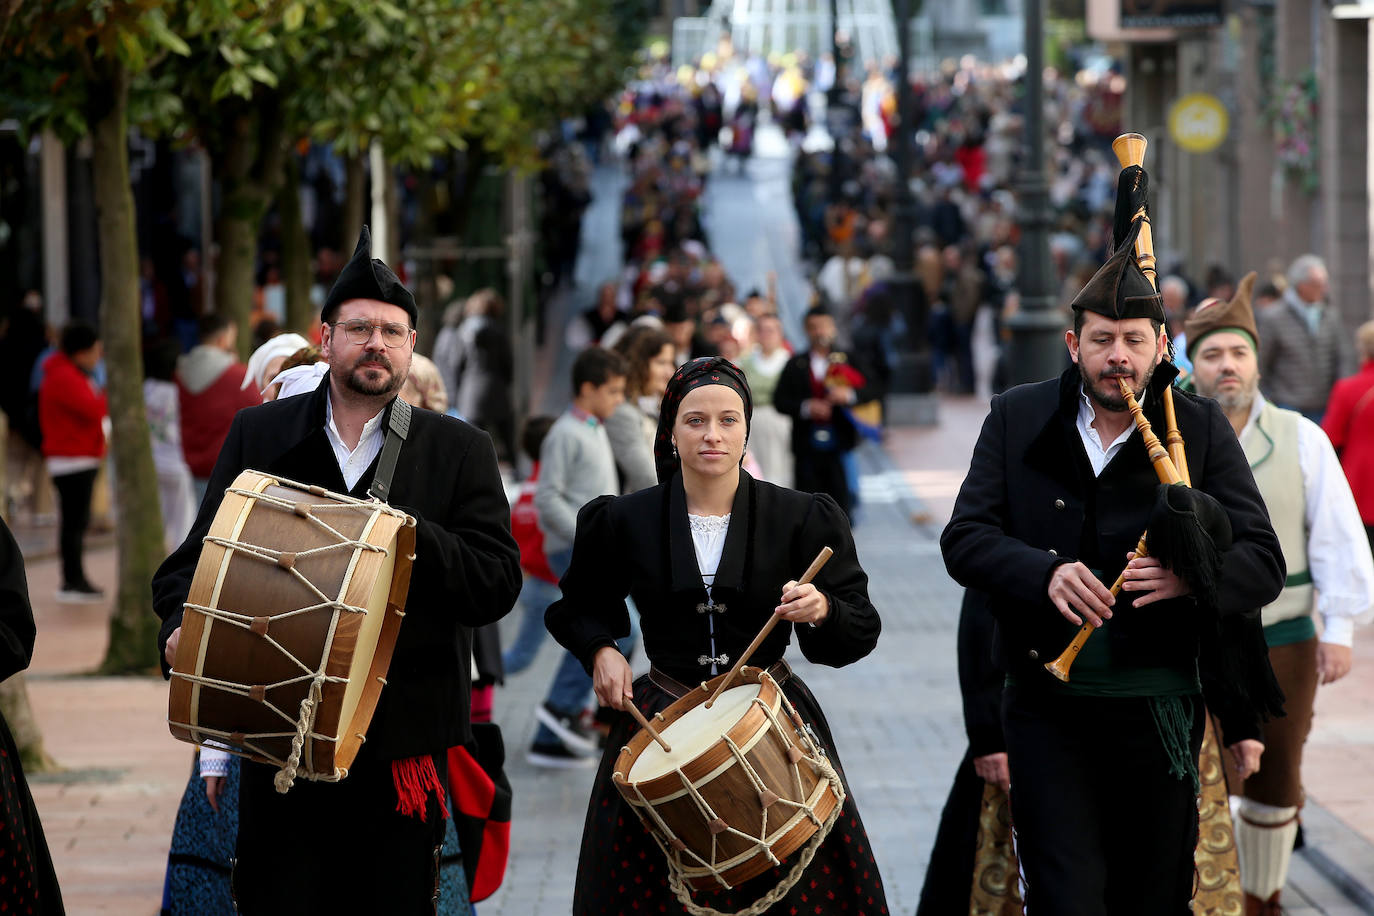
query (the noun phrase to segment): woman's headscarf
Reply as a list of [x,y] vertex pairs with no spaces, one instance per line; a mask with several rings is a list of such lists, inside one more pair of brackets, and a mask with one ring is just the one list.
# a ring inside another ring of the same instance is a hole
[[269,339],[254,351],[249,360],[241,388],[245,389],[251,385],[256,385],[260,392],[269,387],[272,382],[265,374],[270,363],[275,359],[289,357],[302,348],[310,346],[310,341],[298,334],[288,333],[278,335]]
[[661,403],[659,422],[654,445],[656,471],[660,483],[667,482],[680,467],[680,462],[673,449],[672,432],[682,401],[689,392],[706,385],[722,385],[736,391],[742,399],[746,424],[746,441],[752,418],[752,398],[748,384],[742,371],[728,360],[718,357],[702,357],[688,362],[680,367],[669,382]]

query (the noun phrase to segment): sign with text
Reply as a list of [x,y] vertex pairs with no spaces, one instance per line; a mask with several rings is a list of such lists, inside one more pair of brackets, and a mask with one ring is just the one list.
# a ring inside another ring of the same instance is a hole
[[1154,28],[1158,27],[1177,28],[1215,26],[1223,22],[1221,0],[1121,0],[1120,27],[1125,28]]
[[1180,98],[1170,107],[1168,121],[1170,134],[1175,143],[1183,150],[1194,153],[1207,153],[1220,145],[1225,138],[1229,127],[1229,116],[1225,107],[1215,96],[1205,93],[1193,93]]

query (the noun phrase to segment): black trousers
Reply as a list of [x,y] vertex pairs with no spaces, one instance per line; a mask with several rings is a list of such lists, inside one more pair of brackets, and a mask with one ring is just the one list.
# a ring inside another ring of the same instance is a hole
[[974,770],[971,748],[960,763],[939,823],[915,916],[945,916],[968,913],[976,854],[978,828],[981,814],[985,782]]
[[88,585],[83,569],[83,546],[84,536],[90,522],[93,487],[98,471],[92,469],[53,477],[53,483],[58,493],[60,512],[59,543],[61,558],[63,587]]
[[794,449],[795,471],[795,489],[803,492],[824,493],[831,496],[848,515],[852,515],[853,502],[844,468],[843,452],[839,450],[821,451],[810,449]]
[[[1193,781],[1170,775],[1168,760],[1147,699],[1072,696],[1009,686],[1004,694],[1003,721],[1011,774],[1011,805],[1019,858],[1027,886],[1027,916],[1183,916],[1190,913],[1198,821]],[[1196,761],[1204,731],[1204,711],[1200,696],[1183,700],[1191,706],[1190,751]]]
[[[389,761],[368,760],[362,753],[347,777],[337,783],[311,782],[300,778],[285,795],[277,793],[272,781],[277,768],[245,761],[241,770],[240,821],[232,883],[239,914],[246,916],[354,916],[391,916],[433,916],[436,905],[439,855],[446,821],[432,798],[424,820],[396,812],[397,800]],[[445,767],[437,771],[447,784]]]

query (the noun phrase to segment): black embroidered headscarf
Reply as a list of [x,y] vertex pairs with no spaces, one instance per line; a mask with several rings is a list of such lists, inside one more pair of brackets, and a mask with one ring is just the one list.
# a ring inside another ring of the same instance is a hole
[[705,385],[718,384],[736,391],[742,399],[746,424],[746,442],[752,419],[752,397],[744,373],[732,363],[722,357],[703,357],[688,361],[676,371],[666,388],[661,404],[659,423],[654,446],[656,472],[660,483],[668,481],[679,468],[680,462],[673,449],[672,432],[682,401],[689,392]]

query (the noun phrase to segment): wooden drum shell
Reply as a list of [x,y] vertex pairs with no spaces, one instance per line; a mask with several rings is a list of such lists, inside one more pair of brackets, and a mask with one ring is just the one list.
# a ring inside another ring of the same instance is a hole
[[[819,752],[810,734],[798,734],[776,683],[759,668],[744,667],[732,685],[760,684],[760,699],[787,734],[781,735],[757,702],[708,747],[677,770],[633,783],[627,778],[639,756],[654,740],[641,728],[617,756],[612,779],[625,801],[631,805],[689,887],[698,890],[720,889],[721,881],[691,855],[712,862],[712,838],[716,839],[716,866],[726,885],[733,887],[774,867],[761,842],[782,862],[809,840],[841,802],[828,778],[803,758],[793,767],[787,748],[794,744],[812,758]],[[706,702],[725,675],[720,675],[680,698],[651,720],[671,744],[671,725],[688,712]],[[724,738],[728,737],[740,750],[769,789],[784,801],[771,806],[766,837],[761,836],[765,805],[752,781],[743,771]],[[714,812],[732,828],[750,835],[750,840],[727,831],[713,834],[695,799],[683,785],[685,776]],[[815,820],[804,811],[784,802],[809,804]],[[691,853],[677,852],[671,840],[678,839]],[[673,836],[664,835],[654,817],[668,825]],[[645,809],[644,800],[654,809],[652,815]]]
[[[197,744],[213,741],[253,760],[280,766],[289,756],[301,705],[311,688],[310,673],[323,663],[326,678],[347,678],[349,683],[322,682],[310,737],[304,742],[297,775],[316,780],[336,780],[345,776],[359,750],[381,694],[403,616],[415,546],[414,521],[388,507],[298,485],[246,470],[227,492],[210,528],[190,587],[170,688],[168,725],[174,737]],[[339,538],[292,511],[269,504],[246,492],[316,507],[310,511],[345,537],[383,550],[343,546],[310,556],[293,555],[339,542]],[[331,635],[332,607],[294,613],[325,601],[292,573],[292,567],[330,600],[367,609],[366,615],[342,610]],[[225,546],[220,540],[291,554],[288,566]],[[253,619],[250,626],[236,625],[198,609],[196,605]],[[226,689],[187,678],[209,678],[238,686]]]

